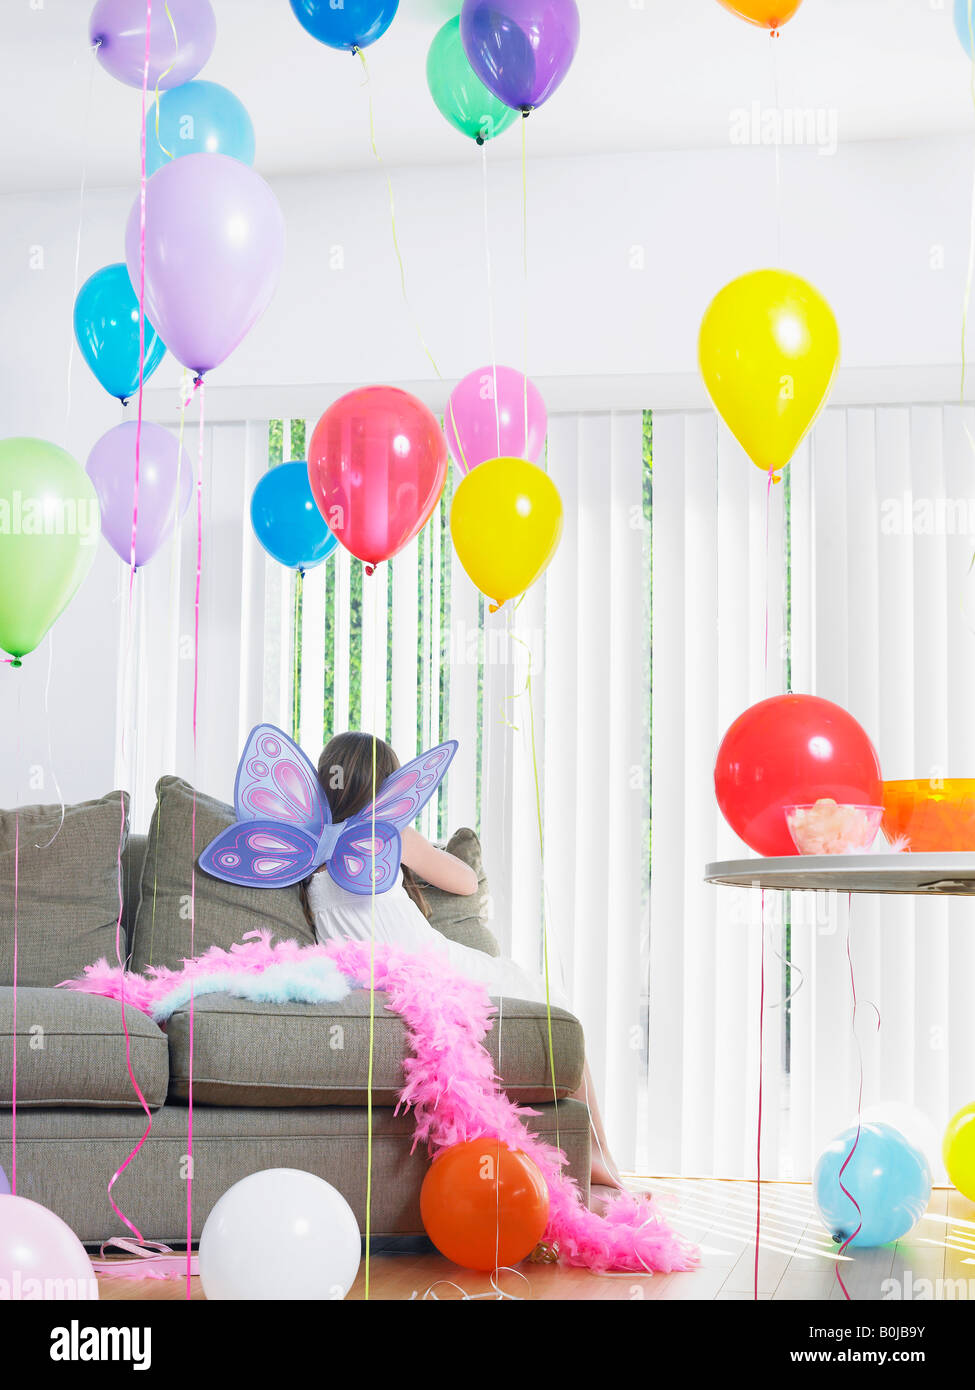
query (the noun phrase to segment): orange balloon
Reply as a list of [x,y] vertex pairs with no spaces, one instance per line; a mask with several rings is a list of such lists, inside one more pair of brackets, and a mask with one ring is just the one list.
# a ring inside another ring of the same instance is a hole
[[427,1174],[420,1195],[421,1216],[427,1235],[442,1255],[459,1266],[483,1272],[514,1266],[529,1255],[544,1236],[549,1214],[549,1195],[545,1179],[535,1162],[524,1153],[508,1149],[497,1140],[483,1139],[460,1144],[437,1156]]
[[720,0],[721,4],[728,10],[756,26],[763,27],[773,31],[777,30],[794,16],[802,4],[802,0]]

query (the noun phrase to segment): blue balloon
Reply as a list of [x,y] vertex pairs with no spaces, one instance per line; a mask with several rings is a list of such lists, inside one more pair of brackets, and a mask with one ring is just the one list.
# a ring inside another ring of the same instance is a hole
[[255,153],[254,128],[246,108],[232,92],[219,84],[201,80],[189,82],[161,93],[158,111],[158,132],[155,106],[148,112],[146,123],[146,172],[149,177],[173,158],[196,153],[224,154],[248,165],[253,165]]
[[380,38],[390,26],[397,12],[399,0],[347,0],[336,6],[333,0],[291,0],[292,10],[303,27],[319,41],[337,49],[351,50],[366,47]]
[[[74,307],[74,331],[79,347],[93,373],[107,392],[125,402],[138,391],[140,326],[139,302],[124,263],[115,263],[95,272],[80,289]],[[166,352],[165,346],[147,318],[145,325],[145,356],[144,379],[148,379],[159,365]]]
[[254,491],[251,504],[251,518],[254,531],[263,548],[278,562],[290,568],[305,571],[322,563],[337,548],[337,538],[329,529],[314,499],[305,462],[288,462],[270,468],[259,481]]
[[[931,1198],[931,1176],[926,1157],[897,1130],[882,1123],[863,1123],[854,1153],[840,1180],[840,1172],[858,1136],[855,1125],[833,1140],[820,1158],[813,1178],[814,1199],[824,1224],[838,1244],[842,1244],[861,1226],[850,1247],[869,1248],[885,1245],[906,1235],[923,1215]],[[860,1209],[841,1191],[841,1181]]]

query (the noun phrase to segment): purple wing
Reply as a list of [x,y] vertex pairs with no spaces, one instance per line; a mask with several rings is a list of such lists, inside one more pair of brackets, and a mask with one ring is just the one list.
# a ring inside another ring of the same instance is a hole
[[252,731],[239,764],[235,788],[236,814],[240,822],[259,820],[298,828],[318,841],[331,817],[314,768],[303,752],[280,730],[270,724],[261,724]]
[[412,823],[440,785],[458,748],[457,741],[448,741],[402,767],[385,780],[373,805],[369,805],[351,819],[349,824],[360,825],[371,822],[374,813],[377,820],[389,822],[400,829]]
[[271,821],[252,820],[233,825],[216,838],[200,855],[199,867],[210,876],[237,885],[259,888],[283,888],[296,884],[310,875],[316,866],[318,840],[298,828]]
[[327,864],[328,872],[338,885],[352,893],[365,896],[373,894],[372,873],[375,864],[375,893],[385,893],[395,885],[400,867],[401,843],[398,827],[389,822],[377,821],[374,827],[357,821],[348,825],[343,831]]

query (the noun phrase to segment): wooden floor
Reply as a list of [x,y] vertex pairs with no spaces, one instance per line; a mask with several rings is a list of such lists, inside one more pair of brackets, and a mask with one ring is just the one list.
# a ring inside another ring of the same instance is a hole
[[[759,1298],[770,1300],[844,1300],[836,1274],[838,1262],[852,1300],[870,1301],[892,1296],[884,1281],[897,1281],[901,1298],[975,1298],[975,1205],[953,1190],[936,1189],[926,1215],[906,1240],[877,1250],[851,1251],[839,1262],[835,1245],[818,1220],[808,1185],[763,1184],[763,1227],[759,1266]],[[523,1279],[509,1273],[501,1276],[501,1288],[517,1297],[546,1301],[659,1299],[664,1300],[742,1300],[754,1297],[755,1188],[749,1183],[666,1179],[642,1180],[662,1201],[673,1226],[701,1246],[701,1266],[692,1273],[653,1276],[601,1276],[561,1267],[523,1264]],[[490,1278],[457,1268],[436,1255],[375,1255],[370,1263],[372,1300],[453,1299],[491,1292]],[[136,1281],[100,1279],[102,1299],[185,1299],[184,1281]],[[363,1268],[349,1298],[364,1298]],[[198,1280],[193,1280],[192,1298],[203,1299]]]

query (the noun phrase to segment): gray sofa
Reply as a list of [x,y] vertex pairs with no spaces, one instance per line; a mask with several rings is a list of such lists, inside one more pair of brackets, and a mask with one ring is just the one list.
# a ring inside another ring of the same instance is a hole
[[[17,1191],[56,1211],[86,1244],[125,1233],[108,1200],[108,1181],[143,1133],[147,1122],[127,1074],[119,1003],[52,987],[103,955],[114,962],[119,893],[119,837],[125,944],[133,969],[177,964],[189,951],[188,897],[192,859],[192,789],[176,778],[163,778],[148,839],[126,835],[127,800],[119,793],[69,809],[28,807],[0,814],[0,1166],[11,1173],[13,1006],[12,974],[14,842],[18,836]],[[343,1191],[361,1225],[365,1220],[368,993],[360,990],[329,1006],[257,1004],[225,995],[202,996],[195,1004],[193,1239],[220,1195],[243,1176],[270,1167],[296,1167],[316,1173]],[[185,1238],[189,1011],[175,1013],[165,1031],[132,1006],[126,1006],[133,1069],[153,1116],[150,1138],[114,1186],[113,1198],[146,1238],[178,1245]],[[413,1119],[393,1113],[408,1048],[404,1026],[383,1004],[377,996],[372,1229],[378,1238],[421,1235],[419,1192],[429,1162],[422,1151],[411,1154]],[[314,940],[295,890],[264,892],[235,889],[197,874],[194,949],[229,945],[257,927],[304,942]],[[555,1142],[556,1125],[544,1005],[505,999],[502,1080],[508,1094],[539,1111],[531,1126]],[[587,1194],[590,1153],[586,1110],[566,1097],[582,1082],[582,1028],[570,1014],[553,1009],[558,1134],[574,1174]],[[480,892],[471,900],[429,891],[433,925],[452,938],[497,955],[498,948],[486,922],[488,897],[476,835],[462,830],[448,843],[479,872]],[[233,818],[229,807],[196,794],[196,852]],[[497,1032],[486,1041],[497,1059]]]

